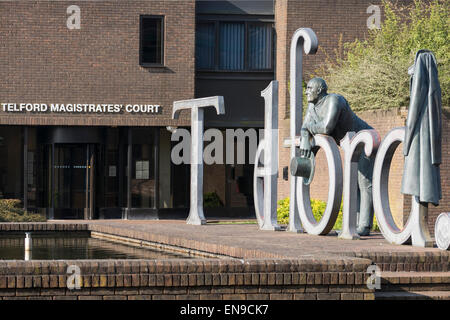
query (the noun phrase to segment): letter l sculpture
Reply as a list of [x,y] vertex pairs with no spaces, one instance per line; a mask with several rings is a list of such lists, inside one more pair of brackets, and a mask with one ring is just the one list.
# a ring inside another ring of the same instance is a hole
[[180,111],[186,109],[191,109],[191,153],[190,157],[191,173],[190,209],[189,215],[187,220],[187,224],[200,225],[206,224],[206,220],[203,211],[203,139],[204,117],[204,108],[209,107],[215,107],[217,114],[220,115],[225,114],[224,100],[222,96],[210,97],[187,100],[177,101],[173,103],[172,119],[178,119]]
[[[284,147],[290,147],[290,159],[299,156],[296,143],[298,141],[297,136],[299,136],[302,125],[303,108],[302,101],[303,86],[302,85],[302,74],[303,50],[307,55],[316,53],[318,48],[318,40],[316,35],[312,29],[308,28],[300,28],[295,31],[291,41],[290,54],[290,139],[284,140]],[[299,212],[296,199],[296,191],[298,187],[302,188],[302,178],[290,176],[290,196],[289,219],[289,224],[288,231],[299,233],[304,231],[301,225]]]

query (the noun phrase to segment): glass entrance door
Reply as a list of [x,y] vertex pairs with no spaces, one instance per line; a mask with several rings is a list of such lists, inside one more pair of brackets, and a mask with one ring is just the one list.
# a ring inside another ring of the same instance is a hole
[[53,144],[53,189],[53,219],[92,219],[94,214],[94,190],[95,176],[94,172],[95,158],[95,144]]

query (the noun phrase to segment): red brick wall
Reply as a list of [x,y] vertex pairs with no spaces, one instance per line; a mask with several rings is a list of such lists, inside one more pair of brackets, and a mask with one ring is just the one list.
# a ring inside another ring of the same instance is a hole
[[[41,114],[28,115],[0,113],[0,124],[75,125],[188,125],[189,114],[183,112],[180,121],[170,121],[173,101],[194,98],[195,16],[195,0],[161,1],[149,1],[35,1],[20,1],[0,2],[0,74],[0,103],[103,103],[126,104],[160,104],[163,108],[162,115],[115,115],[109,114],[89,115],[75,114],[71,115]],[[139,15],[161,15],[165,16],[164,68],[144,68],[139,65]],[[78,5],[81,10],[81,30],[69,30],[66,25],[68,15],[65,11],[69,5]]]

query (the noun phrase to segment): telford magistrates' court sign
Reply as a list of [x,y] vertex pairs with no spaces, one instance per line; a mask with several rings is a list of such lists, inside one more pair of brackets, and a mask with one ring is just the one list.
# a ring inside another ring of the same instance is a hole
[[160,114],[162,110],[161,105],[145,104],[60,104],[54,103],[50,104],[40,103],[0,103],[2,112],[16,112],[21,113],[25,112],[32,113],[80,113],[84,114],[89,113],[123,113],[156,114]]

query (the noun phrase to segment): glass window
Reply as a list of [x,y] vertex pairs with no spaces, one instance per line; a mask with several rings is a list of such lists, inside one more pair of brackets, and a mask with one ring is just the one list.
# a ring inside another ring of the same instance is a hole
[[140,64],[144,66],[149,65],[163,65],[163,17],[161,16],[141,16],[140,25]]
[[153,128],[133,128],[132,161],[131,192],[132,208],[151,208],[155,207],[155,165],[155,151],[154,142],[155,134]]
[[265,24],[248,24],[248,64],[249,69],[253,70],[257,70],[272,69],[272,29],[271,25]]
[[219,68],[222,70],[244,70],[245,44],[245,25],[242,23],[226,22],[220,24],[220,61]]
[[120,177],[122,168],[119,164],[120,161],[119,156],[120,151],[124,152],[119,136],[119,129],[115,128],[106,128],[106,142],[104,148],[104,158],[102,162],[104,165],[103,169],[104,189],[99,195],[103,196],[102,206],[107,208],[110,207],[120,207]]
[[197,23],[196,36],[196,67],[200,70],[252,71],[273,70],[273,24],[264,22],[253,22],[201,21]]
[[0,198],[5,199],[19,199],[23,201],[23,138],[22,140],[23,130],[21,127],[11,126],[2,126],[0,129]]
[[215,23],[197,23],[196,48],[196,61],[198,69],[214,69],[215,51],[216,44],[215,39]]
[[27,164],[27,192],[28,210],[33,209],[38,207],[38,192],[37,187],[38,169],[42,167],[39,162],[39,156],[40,158],[39,150],[37,142],[37,131],[35,127],[28,127],[28,141]]

